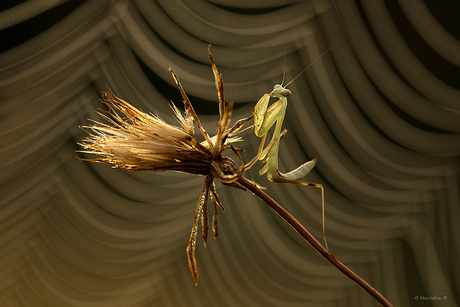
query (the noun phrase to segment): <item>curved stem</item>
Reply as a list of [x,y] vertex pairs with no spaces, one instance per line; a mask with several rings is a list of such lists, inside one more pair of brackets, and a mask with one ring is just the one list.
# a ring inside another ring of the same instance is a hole
[[383,306],[393,306],[387,299],[363,279],[342,263],[336,258],[314,238],[312,234],[293,216],[285,209],[275,201],[268,195],[258,188],[256,184],[241,176],[237,181],[243,186],[252,192],[269,206],[295,230],[320,254],[329,262],[344,274],[372,296]]

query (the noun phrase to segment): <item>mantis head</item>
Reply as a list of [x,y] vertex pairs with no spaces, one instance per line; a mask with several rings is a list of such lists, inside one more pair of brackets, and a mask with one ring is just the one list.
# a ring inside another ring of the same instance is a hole
[[[291,93],[292,92],[288,89],[286,87],[299,77],[301,75],[311,66],[329,51],[333,49],[330,46],[328,49],[324,51],[321,55],[312,62],[295,77],[283,87],[281,84],[276,84],[273,89],[269,95],[272,97],[280,98],[281,99],[290,97]],[[283,78],[282,85],[284,82],[284,72],[283,74]]]
[[279,84],[276,84],[270,94],[271,97],[283,98],[287,98],[290,97],[291,93],[292,92],[288,89]]

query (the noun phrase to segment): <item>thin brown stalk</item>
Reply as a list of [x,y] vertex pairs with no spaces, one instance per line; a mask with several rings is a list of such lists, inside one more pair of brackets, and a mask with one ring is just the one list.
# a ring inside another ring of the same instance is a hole
[[237,181],[243,186],[252,192],[271,208],[284,220],[322,256],[329,262],[373,297],[383,306],[388,307],[393,306],[387,299],[368,283],[363,279],[342,263],[317,241],[309,231],[295,218],[285,209],[260,189],[257,186],[254,182],[250,181],[244,177],[240,177]]

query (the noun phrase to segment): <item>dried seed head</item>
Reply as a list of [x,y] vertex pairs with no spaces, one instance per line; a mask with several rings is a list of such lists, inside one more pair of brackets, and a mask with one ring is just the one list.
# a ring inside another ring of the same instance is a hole
[[82,127],[90,135],[78,144],[85,148],[83,152],[99,155],[97,159],[81,159],[84,160],[108,164],[123,169],[143,171],[158,171],[173,170],[181,172],[206,175],[208,171],[208,166],[212,158],[211,151],[194,139],[193,120],[186,114],[182,115],[175,105],[171,107],[180,125],[179,127],[166,123],[156,115],[144,113],[116,96],[110,90],[104,93],[103,102],[107,105],[109,110],[104,113],[98,112],[105,119],[110,122],[112,126],[95,122],[94,125]]

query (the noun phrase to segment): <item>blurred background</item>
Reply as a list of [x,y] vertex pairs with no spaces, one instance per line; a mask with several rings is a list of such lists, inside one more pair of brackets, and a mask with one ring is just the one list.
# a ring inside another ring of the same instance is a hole
[[[283,126],[288,130],[280,149],[280,170],[285,173],[316,157],[317,166],[304,180],[325,185],[326,234],[331,253],[380,291],[395,306],[457,306],[460,302],[460,225],[459,189],[460,157],[460,34],[458,1],[384,0],[339,1],[247,0],[52,1],[1,1],[0,11],[0,306],[378,306],[372,298],[325,261],[266,205],[250,193],[216,185],[227,213],[219,213],[219,236],[205,247],[199,237],[196,254],[200,276],[198,287],[194,285],[185,254],[195,208],[205,178],[177,173],[134,173],[80,160],[78,143],[87,135],[77,126],[90,124],[90,119],[102,121],[94,110],[105,107],[99,100],[107,84],[118,96],[146,112],[157,114],[174,125],[170,101],[183,108],[180,95],[168,70],[170,66],[179,77],[209,134],[215,134],[218,120],[217,96],[207,52],[208,43],[224,82],[226,100],[236,102],[232,122],[250,115],[258,99],[283,80],[289,81],[330,46],[334,48],[288,87],[292,92]],[[244,175],[266,187],[266,191],[298,219],[322,242],[321,191],[314,188],[271,183],[257,174],[260,162]],[[256,155],[260,140],[249,130],[243,134],[243,158],[246,162]]]

